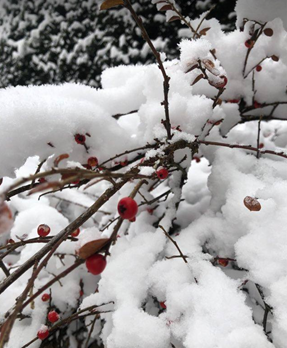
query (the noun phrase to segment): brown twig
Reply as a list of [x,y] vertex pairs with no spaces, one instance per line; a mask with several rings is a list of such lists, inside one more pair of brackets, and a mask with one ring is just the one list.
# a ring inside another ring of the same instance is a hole
[[183,259],[185,263],[188,263],[187,258],[182,252],[177,243],[167,232],[164,228],[163,226],[159,225],[158,227],[162,229],[166,236],[175,246],[179,253],[181,258]]
[[164,100],[162,103],[164,107],[165,111],[165,119],[163,122],[167,132],[167,138],[171,140],[171,126],[169,112],[169,103],[168,99],[169,87],[169,82],[170,78],[166,73],[164,66],[159,53],[156,49],[151,40],[142,22],[141,18],[137,15],[132,6],[129,0],[123,0],[124,4],[124,5],[130,12],[133,18],[137,24],[141,31],[143,37],[149,46],[152,52],[155,57],[162,74],[164,80],[163,85],[164,96]]

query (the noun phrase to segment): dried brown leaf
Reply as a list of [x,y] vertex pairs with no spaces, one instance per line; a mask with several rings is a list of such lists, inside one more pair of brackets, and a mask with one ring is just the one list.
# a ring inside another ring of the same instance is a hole
[[208,27],[205,27],[207,28],[202,28],[204,29],[200,30],[199,34],[202,36],[205,36],[207,32],[208,31],[212,28]]
[[57,182],[46,182],[42,184],[38,185],[29,191],[28,195],[29,195],[40,192],[50,189],[54,190],[55,189],[59,189],[64,185],[60,182],[56,181]]
[[62,154],[55,158],[54,162],[54,166],[57,167],[58,167],[58,166],[60,162],[61,161],[67,158],[69,158],[69,154],[68,154],[64,153],[66,154]]
[[172,22],[178,20],[180,20],[180,17],[178,16],[172,16],[168,21],[168,22]]
[[205,76],[202,74],[201,74],[197,76],[191,85],[194,85],[195,84]]
[[92,241],[89,242],[83,245],[78,251],[78,256],[83,259],[86,259],[94,254],[98,252],[108,243],[110,239],[104,238],[103,239],[99,239]]
[[161,11],[165,11],[172,10],[173,7],[169,4],[163,4],[162,6],[158,6],[158,10]]
[[202,63],[208,71],[212,73],[213,75],[218,76],[219,76],[220,73],[218,69],[215,68],[215,64],[209,59],[204,59],[203,58]]
[[123,0],[106,0],[101,4],[100,9],[101,10],[107,10],[109,9],[120,5],[124,5],[124,4]]

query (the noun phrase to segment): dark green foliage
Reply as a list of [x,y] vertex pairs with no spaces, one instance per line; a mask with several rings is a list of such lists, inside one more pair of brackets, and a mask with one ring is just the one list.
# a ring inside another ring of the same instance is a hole
[[[0,0],[0,83],[1,87],[20,85],[71,82],[78,82],[94,86],[99,86],[101,71],[105,68],[122,64],[154,62],[154,59],[126,9],[120,7],[107,11],[99,11],[99,2],[92,0]],[[180,39],[177,31],[184,26],[178,21],[166,24],[164,13],[157,11],[156,6],[152,4],[150,0],[142,0],[134,3],[134,7],[141,16],[152,39],[156,41],[156,47],[167,54],[168,59],[178,57],[177,45]],[[235,7],[235,0],[211,0],[207,3],[202,1],[182,0],[177,2],[183,14],[191,18],[195,18],[211,7],[213,3],[218,3],[212,14],[225,25],[227,30],[234,26],[234,19],[228,17]]]

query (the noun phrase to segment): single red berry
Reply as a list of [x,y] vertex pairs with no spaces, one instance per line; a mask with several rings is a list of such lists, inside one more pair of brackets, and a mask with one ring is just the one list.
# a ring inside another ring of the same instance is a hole
[[255,100],[253,105],[255,109],[260,108],[261,108],[261,104],[256,101]]
[[97,254],[96,254],[91,256],[86,259],[86,266],[89,272],[93,274],[93,275],[97,275],[101,273],[102,273],[106,266],[107,262],[106,263],[106,259],[103,255]]
[[136,216],[138,210],[138,206],[135,200],[129,197],[123,197],[118,203],[118,212],[120,216],[124,219],[131,219]]
[[168,170],[166,168],[162,168],[156,171],[157,177],[161,180],[166,179],[168,176]]
[[47,302],[50,298],[50,295],[48,293],[44,293],[41,298],[43,302]]
[[77,229],[71,233],[72,238],[73,237],[77,237],[80,233],[80,228]]
[[84,294],[83,290],[80,290],[79,293],[79,294],[81,298]]
[[218,258],[217,262],[219,262],[217,263],[223,267],[226,267],[228,265],[229,261],[227,259],[223,258]]
[[151,208],[147,208],[147,212],[151,215],[153,214],[154,210]]
[[262,70],[262,66],[261,65],[257,65],[256,67],[256,71],[259,72]]
[[88,158],[88,165],[91,167],[96,167],[98,165],[98,161],[97,157],[92,157]]
[[193,156],[193,160],[195,160],[198,164],[201,160],[200,157],[196,156]]
[[128,220],[131,222],[135,222],[136,220],[136,218],[134,217]]
[[45,224],[42,224],[38,226],[37,231],[37,232],[40,237],[44,237],[48,236],[50,232],[50,228],[49,226]]
[[120,162],[121,166],[124,166],[122,167],[127,166],[128,162],[128,160],[124,160],[126,161],[122,161]]
[[41,178],[39,178],[38,181],[40,183],[44,183],[48,181],[43,177]]
[[247,48],[251,48],[253,46],[254,42],[253,41],[249,39],[249,41],[248,39],[245,43],[245,45]]
[[81,134],[76,134],[74,137],[76,142],[79,144],[84,144],[86,140],[86,139],[85,135]]
[[43,325],[42,326],[38,332],[37,333],[37,337],[41,340],[42,340],[46,339],[49,335],[49,331],[47,326]]
[[166,309],[167,308],[165,304],[165,302],[159,302],[160,306],[162,309]]
[[59,319],[59,314],[55,311],[50,311],[48,314],[47,319],[48,317],[48,321],[50,321],[52,323],[57,322]]
[[260,149],[264,147],[264,143],[260,143],[259,146]]

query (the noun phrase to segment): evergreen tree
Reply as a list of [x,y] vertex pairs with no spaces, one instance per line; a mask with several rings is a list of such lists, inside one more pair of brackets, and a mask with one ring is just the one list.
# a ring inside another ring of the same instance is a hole
[[[0,27],[0,87],[21,85],[72,82],[78,82],[93,86],[99,86],[101,71],[108,67],[124,64],[148,63],[155,61],[153,57],[126,9],[125,8],[106,11],[99,11],[99,3],[94,0],[1,0]],[[174,58],[178,56],[177,44],[179,40],[178,23],[166,23],[164,12],[158,12],[155,5],[149,0],[142,0],[134,4],[134,8],[146,24],[146,28],[157,49],[166,52],[168,58]],[[183,14],[191,18],[195,18],[218,2],[214,0],[204,1],[181,0],[176,3]],[[218,18],[228,31],[234,26],[231,15],[235,5],[235,0],[224,0],[219,2],[211,14]]]

